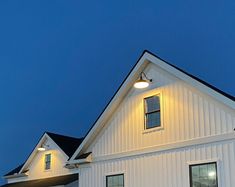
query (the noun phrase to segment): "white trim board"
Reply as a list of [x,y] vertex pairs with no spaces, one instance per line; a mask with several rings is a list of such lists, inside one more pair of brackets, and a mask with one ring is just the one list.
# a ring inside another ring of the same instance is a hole
[[199,138],[197,138],[185,141],[180,141],[172,143],[165,144],[156,146],[148,147],[137,150],[130,151],[119,153],[108,155],[95,157],[93,158],[93,162],[102,162],[106,161],[119,159],[131,157],[136,156],[146,155],[154,153],[166,151],[194,146],[202,145],[207,144],[225,141],[234,140],[235,140],[235,133],[233,132],[224,134],[218,135],[216,135]]

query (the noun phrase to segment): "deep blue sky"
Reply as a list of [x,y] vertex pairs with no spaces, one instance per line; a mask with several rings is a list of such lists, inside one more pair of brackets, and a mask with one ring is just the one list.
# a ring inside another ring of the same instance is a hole
[[175,1],[157,0],[148,1],[132,0],[104,1],[46,0],[35,1],[1,0],[0,5],[0,138],[0,176],[24,161],[44,131],[48,131],[75,136],[83,136],[87,131],[110,98],[143,51],[147,49],[175,65],[205,80],[230,94],[235,95],[234,73],[235,65],[235,1],[207,0],[179,0]]

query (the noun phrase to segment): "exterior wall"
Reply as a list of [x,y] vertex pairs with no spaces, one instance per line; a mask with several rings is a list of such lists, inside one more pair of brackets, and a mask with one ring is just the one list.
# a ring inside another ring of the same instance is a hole
[[235,140],[228,141],[224,141],[217,143],[194,146],[178,149],[173,149],[169,151],[165,151],[148,154],[144,154],[139,156],[129,157],[98,162],[95,162],[85,168],[81,168],[79,172],[79,183],[80,187],[102,187],[106,186],[105,179],[106,175],[124,173],[125,187],[142,187],[146,186],[151,187],[157,186],[164,187],[189,187],[189,164],[210,162],[211,161],[217,161],[218,181],[220,187],[233,187],[235,183],[234,173],[235,171]]
[[[70,174],[74,171],[73,170],[69,170],[65,168],[64,167],[66,160],[67,162],[68,157],[62,152],[61,151],[55,143],[49,140],[47,140],[45,144],[49,145],[49,150],[41,152],[37,152],[37,153],[30,164],[29,165],[27,169],[29,169],[27,177],[23,177],[10,179],[8,181],[9,183],[22,181],[33,180],[43,178],[53,177],[63,175]],[[46,170],[44,169],[45,165],[44,164],[45,154],[49,154],[47,153],[51,153],[51,168],[50,170]]]
[[[80,187],[103,187],[106,185],[105,180],[106,175],[125,173],[125,187],[142,187],[146,186],[151,187],[157,186],[166,187],[189,187],[189,164],[217,161],[218,165],[218,177],[219,187],[232,187],[235,183],[235,179],[233,175],[235,172],[235,135],[234,131],[235,123],[235,111],[205,94],[201,92],[153,64],[151,64],[144,70],[148,77],[153,79],[153,83],[148,89],[144,90],[131,89],[117,109],[106,123],[103,129],[95,139],[87,150],[92,152],[93,161],[90,165],[82,166],[79,170],[79,183]],[[144,131],[144,109],[143,98],[156,94],[161,94],[161,120],[163,128]]]
[[[98,137],[93,142],[87,151],[91,151],[93,153],[93,157],[98,157],[113,154],[121,153],[145,148],[158,145],[163,145],[188,140],[233,132],[233,128],[235,127],[235,112],[230,108],[197,90],[153,64],[150,64],[146,69],[147,76],[153,79],[153,83],[148,90],[143,90],[131,89],[123,101],[105,125],[105,127]],[[162,104],[161,108],[163,129],[152,132],[146,131],[144,129],[144,115],[143,98],[159,93],[162,94]]]

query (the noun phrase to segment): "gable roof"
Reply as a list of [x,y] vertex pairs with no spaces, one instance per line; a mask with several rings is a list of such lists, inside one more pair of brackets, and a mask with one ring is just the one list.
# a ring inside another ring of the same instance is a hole
[[16,168],[4,175],[4,177],[5,177],[21,173],[23,172],[24,168],[27,164],[33,157],[37,152],[37,148],[41,146],[42,142],[47,138],[50,138],[65,154],[70,158],[79,146],[83,140],[85,138],[78,138],[62,135],[49,132],[45,132],[37,144],[34,148],[25,162]]
[[49,132],[46,132],[46,134],[50,136],[53,141],[64,151],[66,155],[70,158],[76,150],[83,140],[85,138],[78,138],[66,136],[65,135],[61,135]]
[[91,141],[95,138],[98,133],[102,128],[109,117],[115,110],[121,102],[127,93],[133,86],[134,83],[137,79],[139,75],[149,63],[153,63],[168,72],[203,92],[204,93],[211,96],[217,100],[223,103],[233,109],[235,109],[235,97],[217,88],[193,75],[192,75],[181,69],[167,62],[156,55],[146,50],[145,50],[139,58],[134,66],[119,87],[113,96],[103,110],[87,133],[84,140],[80,145],[74,154],[70,159],[70,161],[75,160],[84,149],[87,148]]

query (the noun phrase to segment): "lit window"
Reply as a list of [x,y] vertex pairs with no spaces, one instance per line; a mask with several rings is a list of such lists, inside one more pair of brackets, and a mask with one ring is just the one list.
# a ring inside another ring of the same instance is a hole
[[106,176],[106,187],[124,187],[124,175],[122,174],[117,174],[119,175],[114,175]]
[[217,167],[215,162],[211,163],[207,163],[194,165],[190,165],[190,187],[218,187],[217,174]]
[[51,169],[51,154],[46,154],[45,157],[45,170],[47,170]]
[[145,111],[145,129],[148,129],[156,127],[160,127],[161,126],[161,122],[160,105],[160,97],[159,95],[155,95],[144,99]]

